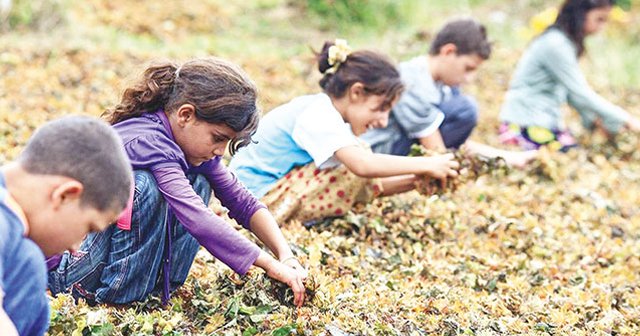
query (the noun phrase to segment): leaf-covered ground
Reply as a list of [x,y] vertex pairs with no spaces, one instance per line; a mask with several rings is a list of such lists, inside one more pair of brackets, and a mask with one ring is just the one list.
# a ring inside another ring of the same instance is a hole
[[[567,154],[546,153],[526,170],[483,176],[441,196],[424,197],[416,193],[381,199],[373,204],[355,209],[347,217],[306,228],[296,222],[282,224],[284,233],[313,276],[315,295],[302,309],[292,309],[288,292],[256,270],[241,279],[201,250],[186,285],[175,294],[169,307],[161,308],[157,298],[129,307],[88,307],[63,295],[52,300],[52,335],[201,335],[428,335],[640,335],[640,157],[637,138],[626,137],[618,147],[607,144],[602,136],[584,136],[582,147]],[[318,48],[324,40],[340,35],[350,38],[354,47],[370,47],[388,52],[400,61],[424,51],[433,30],[451,11],[433,12],[437,18],[418,29],[405,27],[360,37],[359,32],[315,29],[313,18],[307,17],[299,1],[254,1],[249,4],[234,4],[217,0],[186,2],[178,1],[140,2],[94,0],[67,2],[63,13],[67,21],[44,33],[18,28],[0,37],[0,161],[13,160],[33,130],[45,121],[67,113],[98,115],[116,101],[125,84],[150,60],[158,58],[186,59],[213,53],[241,63],[261,89],[261,105],[265,111],[300,94],[317,91],[315,70],[309,46]],[[479,99],[482,116],[474,139],[496,145],[497,114],[511,71],[526,42],[510,45],[507,39],[497,42],[494,55],[478,75],[477,82],[467,89]],[[608,82],[605,72],[588,76],[596,88],[610,99],[637,114],[640,95],[639,86]],[[521,8],[529,16],[544,8],[514,2],[508,7],[501,1],[489,1],[468,12],[501,23],[501,15],[515,16]],[[637,36],[637,28],[622,29],[614,23],[606,36]],[[574,113],[570,113],[570,127],[580,130]],[[599,69],[597,59],[586,59],[586,65]],[[520,26],[501,26],[515,30],[527,26],[523,17]],[[638,11],[629,12],[631,22],[638,19]],[[625,53],[624,48],[609,52]]]

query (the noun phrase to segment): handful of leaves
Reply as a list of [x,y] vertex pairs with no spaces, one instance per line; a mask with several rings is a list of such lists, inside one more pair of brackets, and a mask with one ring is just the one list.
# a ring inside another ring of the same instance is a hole
[[[294,297],[293,290],[286,284],[276,281],[272,281],[272,291],[275,296],[281,304],[291,307],[294,307],[293,300],[294,302]],[[305,302],[311,302],[313,299],[320,284],[317,284],[313,275],[309,274],[309,276],[303,281],[305,288]]]
[[[416,182],[416,190],[424,195],[441,194],[447,191],[455,191],[459,185],[463,184],[469,181],[474,181],[483,175],[490,174],[496,176],[503,176],[509,173],[509,167],[502,157],[491,158],[469,153],[463,148],[451,152],[459,163],[458,178],[448,178],[444,187],[439,180],[425,175]],[[414,144],[411,148],[409,156],[430,156],[444,154],[441,152],[427,149],[419,144]]]
[[596,142],[593,146],[595,152],[601,153],[607,157],[618,157],[624,160],[636,160],[640,159],[640,136],[636,133],[628,131],[626,132],[621,132],[610,138],[605,141]]
[[[227,284],[221,287],[232,289],[227,293],[223,293],[227,296],[235,296],[240,298],[245,302],[251,302],[260,305],[268,304],[275,307],[279,304],[290,307],[294,307],[294,297],[293,290],[286,284],[272,279],[263,274],[255,277],[241,276],[232,273],[230,276],[222,279],[222,282]],[[313,275],[309,274],[303,281],[305,288],[305,304],[312,301],[319,287]]]

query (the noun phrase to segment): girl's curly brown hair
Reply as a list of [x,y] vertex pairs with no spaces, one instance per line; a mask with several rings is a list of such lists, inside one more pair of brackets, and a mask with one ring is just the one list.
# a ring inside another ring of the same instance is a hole
[[140,79],[124,91],[120,103],[103,114],[109,123],[114,124],[150,112],[163,110],[167,113],[174,113],[182,104],[190,104],[195,107],[196,117],[209,123],[226,125],[239,134],[229,143],[229,150],[232,156],[240,148],[249,144],[258,124],[259,112],[256,103],[257,89],[245,72],[235,65],[222,59],[212,57],[191,60],[181,65],[171,62],[156,63],[147,68]]

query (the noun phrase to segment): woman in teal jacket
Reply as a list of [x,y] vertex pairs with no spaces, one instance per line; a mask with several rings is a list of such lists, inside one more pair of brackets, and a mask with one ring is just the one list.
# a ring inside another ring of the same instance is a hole
[[534,149],[544,145],[564,151],[576,145],[575,140],[565,127],[561,105],[567,103],[578,111],[585,127],[592,129],[598,124],[611,135],[626,129],[640,133],[640,120],[632,116],[623,109],[606,100],[591,89],[579,68],[578,59],[585,53],[584,38],[596,33],[604,27],[615,0],[567,0],[563,5],[554,24],[532,42],[520,60],[513,77],[502,108],[500,118],[503,123],[500,130],[501,142],[517,144],[527,149]]

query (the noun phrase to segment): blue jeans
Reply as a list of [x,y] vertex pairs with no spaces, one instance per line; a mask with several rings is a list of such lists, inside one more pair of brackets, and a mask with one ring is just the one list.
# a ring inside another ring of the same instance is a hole
[[478,114],[478,109],[477,104],[474,99],[469,96],[460,94],[457,90],[454,89],[454,97],[443,102],[439,106],[440,110],[445,114],[444,122],[440,125],[439,130],[443,138],[444,142],[446,148],[458,148],[464,144],[477,124]]
[[[114,225],[102,232],[88,235],[77,252],[73,254],[65,252],[58,267],[49,272],[48,285],[53,295],[70,291],[75,298],[84,298],[89,304],[104,303],[124,304],[145,299],[149,294],[162,292],[164,281],[168,286],[168,290],[173,290],[184,283],[199,247],[199,243],[179,224],[159,190],[153,175],[149,171],[135,170],[135,190],[132,215],[131,230],[123,230]],[[203,175],[187,175],[197,194],[208,204],[211,196],[211,187]],[[170,274],[167,279],[164,274]]]
[[[466,141],[477,124],[478,112],[477,104],[474,99],[469,96],[461,94],[458,89],[453,88],[453,96],[441,103],[438,107],[444,114],[444,120],[438,129],[443,139],[446,148],[459,148]],[[404,156],[409,154],[411,145],[415,143],[419,143],[417,139],[413,139],[404,134],[401,138],[393,144],[390,154]]]

